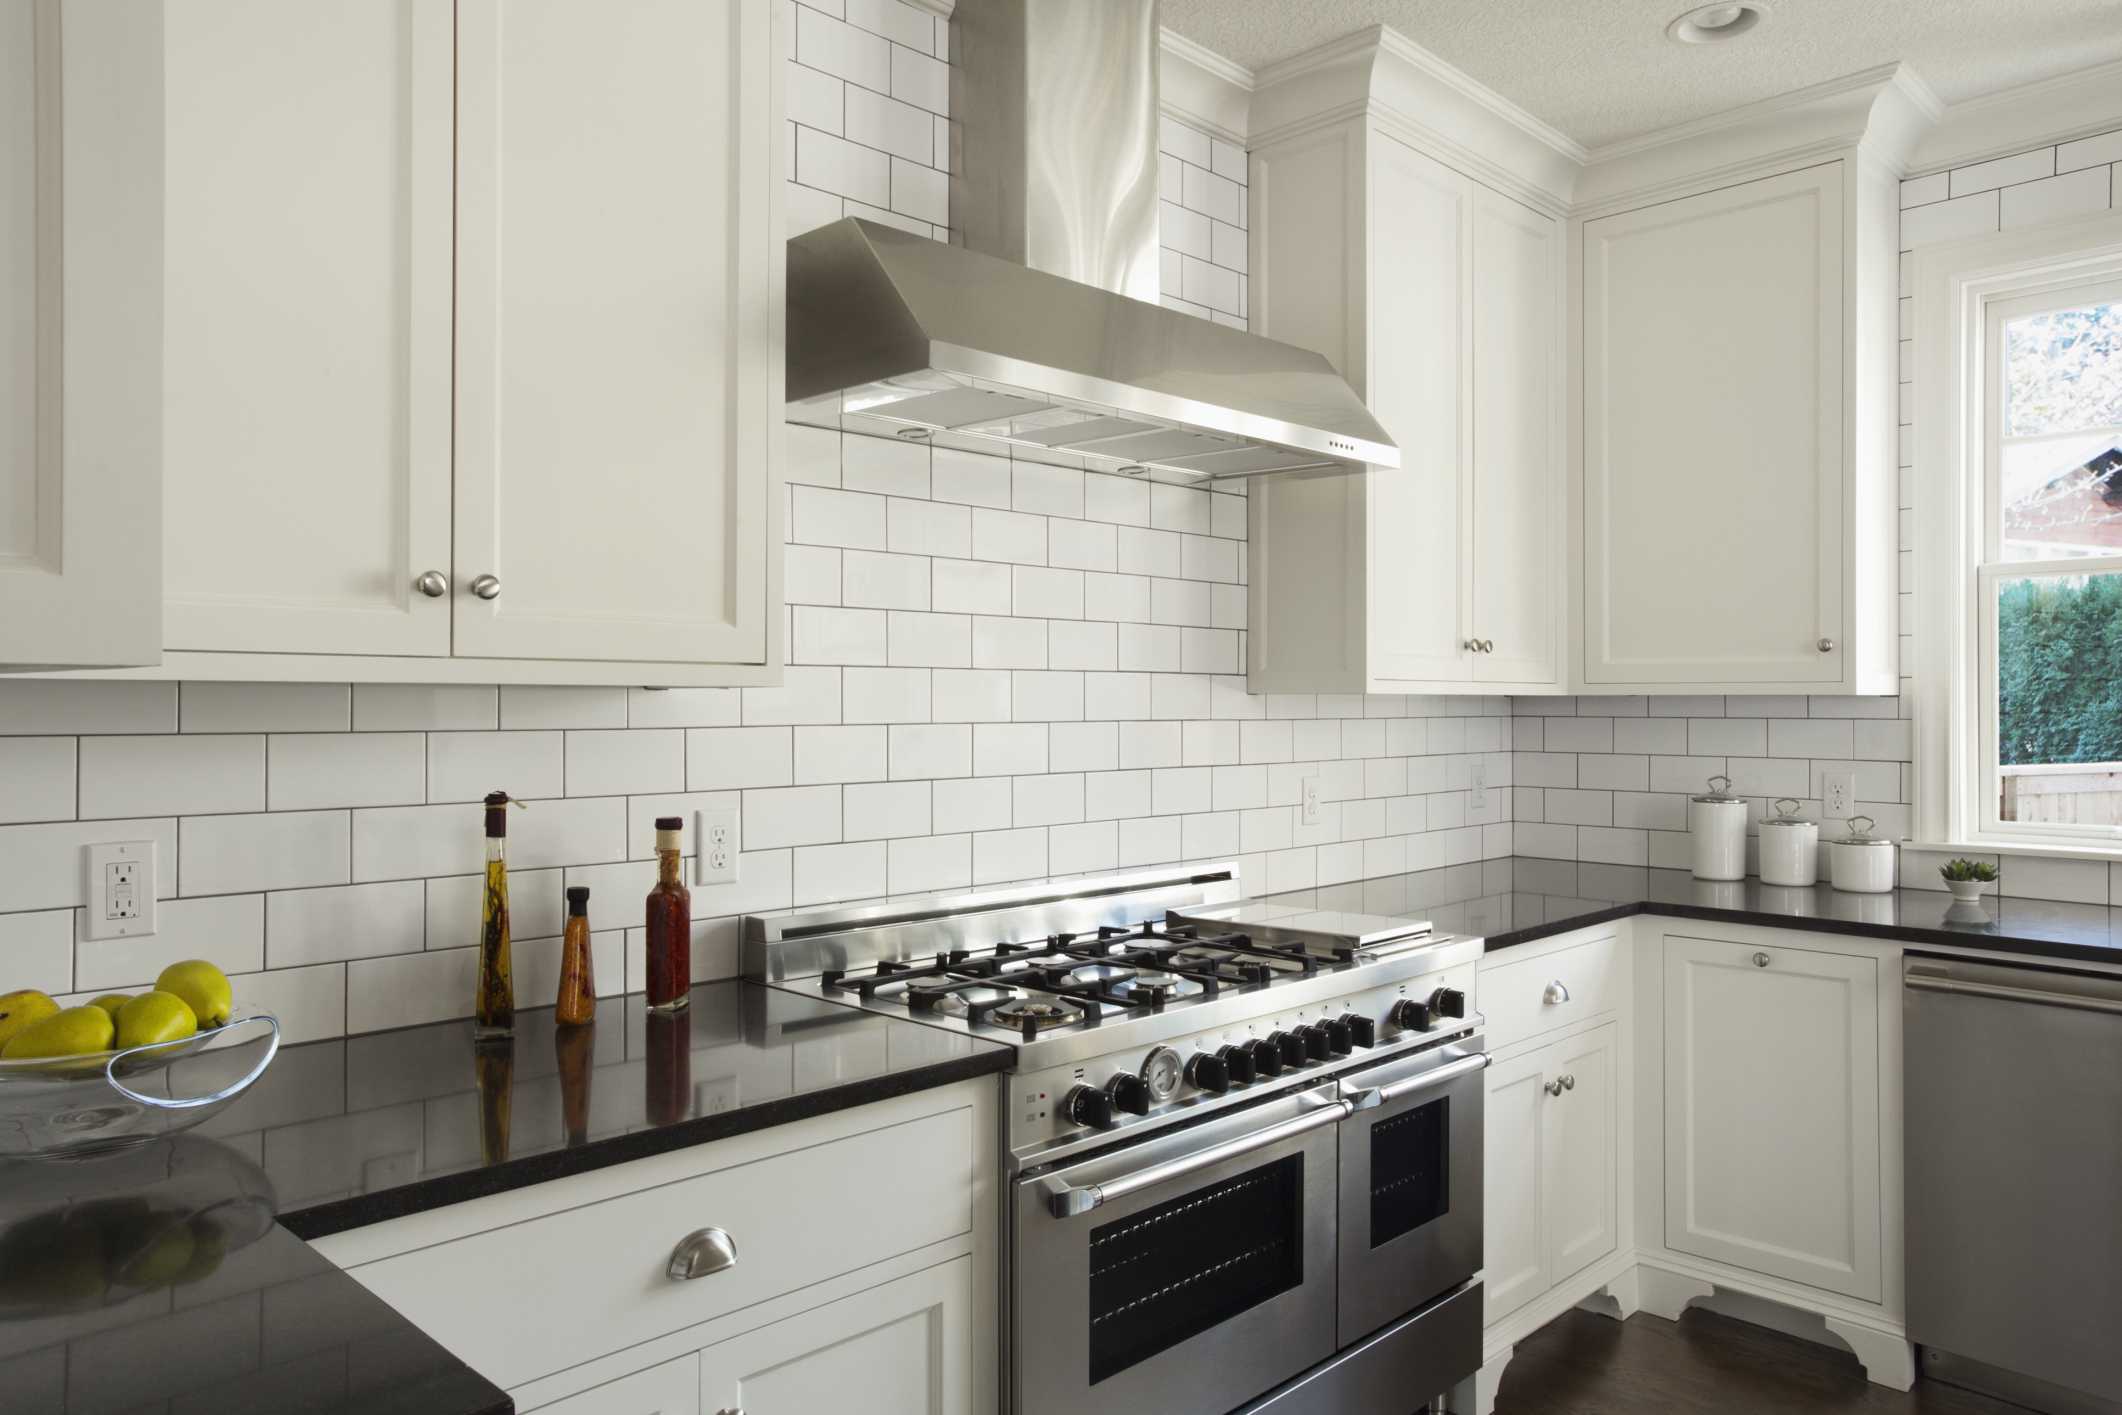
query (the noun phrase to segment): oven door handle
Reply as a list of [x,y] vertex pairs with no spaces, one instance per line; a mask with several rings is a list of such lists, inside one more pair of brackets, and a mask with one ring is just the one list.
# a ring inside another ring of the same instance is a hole
[[1427,1089],[1442,1085],[1463,1076],[1478,1072],[1489,1066],[1491,1058],[1485,1051],[1464,1056],[1429,1071],[1379,1087],[1353,1088],[1344,1083],[1343,1098],[1353,1112],[1373,1109]]
[[1236,1139],[1131,1172],[1102,1183],[1074,1186],[1055,1175],[1040,1181],[1046,1190],[1048,1207],[1054,1217],[1064,1219],[1091,1212],[1102,1205],[1243,1156],[1343,1120],[1354,1110],[1347,1100],[1333,1100],[1319,1108]]

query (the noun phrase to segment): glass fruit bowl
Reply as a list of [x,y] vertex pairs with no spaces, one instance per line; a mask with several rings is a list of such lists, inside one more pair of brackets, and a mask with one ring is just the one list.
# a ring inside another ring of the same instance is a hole
[[238,1015],[225,1024],[176,1041],[80,1056],[0,1061],[0,1157],[79,1155],[124,1148],[189,1129],[220,1111],[257,1080],[275,1056],[280,1042],[280,1022],[268,1013]]

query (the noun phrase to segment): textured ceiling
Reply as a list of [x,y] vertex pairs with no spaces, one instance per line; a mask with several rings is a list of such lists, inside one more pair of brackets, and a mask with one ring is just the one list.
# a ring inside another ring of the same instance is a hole
[[1578,142],[1592,148],[1896,60],[1908,61],[1947,104],[2122,58],[2122,0],[1765,0],[1772,19],[1749,35],[1721,45],[1680,45],[1664,37],[1666,24],[1704,0],[1162,0],[1163,25],[1248,68],[1258,68],[1375,24],[1389,25]]

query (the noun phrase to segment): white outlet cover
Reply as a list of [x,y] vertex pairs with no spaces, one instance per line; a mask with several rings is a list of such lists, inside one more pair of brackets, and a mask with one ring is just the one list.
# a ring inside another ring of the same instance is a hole
[[696,812],[696,836],[699,846],[696,862],[696,884],[706,885],[732,883],[738,881],[738,858],[741,847],[738,810],[733,806],[702,809]]
[[1475,811],[1485,811],[1488,806],[1486,763],[1477,761],[1470,766],[1468,809]]
[[156,933],[156,846],[153,840],[90,843],[84,846],[82,937],[87,940],[141,937]]
[[1320,823],[1320,793],[1319,778],[1315,776],[1308,776],[1300,780],[1300,823],[1306,825],[1316,825]]
[[1846,820],[1855,810],[1856,772],[1854,766],[1844,767],[1822,767],[1821,774],[1822,814],[1830,820]]

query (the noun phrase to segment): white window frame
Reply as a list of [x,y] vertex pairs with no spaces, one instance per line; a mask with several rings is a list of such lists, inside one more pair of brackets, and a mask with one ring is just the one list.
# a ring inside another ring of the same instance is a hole
[[1994,582],[2026,574],[2087,573],[2116,567],[2114,559],[2004,564],[1992,562],[1994,534],[1988,475],[1999,377],[1991,365],[1991,306],[2098,281],[2122,279],[2122,211],[2094,218],[1925,248],[1912,255],[1914,464],[1915,836],[1922,843],[1946,848],[2009,849],[2122,859],[2122,832],[2000,821],[1987,789],[1996,760],[1994,703],[1985,701],[1983,664],[1995,658]]

